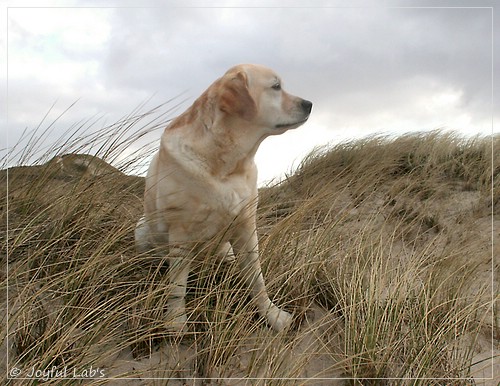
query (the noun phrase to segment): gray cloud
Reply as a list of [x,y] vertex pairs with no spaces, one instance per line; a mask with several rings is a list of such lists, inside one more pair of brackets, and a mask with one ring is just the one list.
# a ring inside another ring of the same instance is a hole
[[[46,36],[42,39],[26,25],[9,24],[9,31],[15,38],[9,48],[9,61],[16,61],[21,52],[34,58],[34,66],[45,60],[58,65],[64,61],[70,69],[75,67],[75,78],[58,81],[44,77],[43,72],[35,79],[36,69],[24,78],[9,79],[9,129],[14,133],[21,127],[36,125],[55,99],[62,110],[76,99],[81,98],[73,113],[65,117],[60,124],[68,124],[90,114],[107,113],[110,120],[123,115],[155,93],[154,103],[160,103],[184,92],[193,100],[231,65],[244,62],[258,62],[274,68],[283,78],[288,91],[312,100],[315,104],[309,130],[319,127],[332,132],[332,136],[346,137],[345,129],[365,133],[388,129],[431,129],[441,125],[461,125],[460,129],[485,132],[491,119],[492,10],[488,8],[414,8],[364,7],[364,1],[359,8],[289,8],[285,7],[241,8],[189,8],[183,5],[134,8],[94,9],[95,15],[107,24],[107,35],[104,41],[75,48],[70,39],[62,39],[55,47]],[[397,2],[392,4],[413,6],[414,2]],[[317,137],[318,145],[328,139]],[[468,6],[482,5],[465,1]]]

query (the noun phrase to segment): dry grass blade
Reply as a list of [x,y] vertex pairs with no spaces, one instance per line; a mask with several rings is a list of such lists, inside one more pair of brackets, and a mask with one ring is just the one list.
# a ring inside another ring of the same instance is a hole
[[[381,384],[470,384],[493,375],[488,372],[498,351],[499,315],[490,295],[498,292],[498,282],[492,276],[491,222],[498,228],[500,153],[490,151],[500,145],[500,137],[464,139],[454,134],[435,132],[390,138],[378,135],[314,151],[290,177],[273,187],[261,188],[258,223],[263,269],[272,299],[295,315],[295,328],[278,334],[268,329],[252,307],[235,263],[224,262],[214,256],[219,239],[199,252],[189,283],[187,302],[189,332],[181,339],[170,332],[166,301],[169,290],[164,252],[136,254],[133,244],[133,228],[141,212],[144,179],[126,174],[142,170],[158,141],[147,139],[165,124],[176,107],[171,101],[146,113],[138,109],[114,124],[96,130],[97,116],[77,124],[56,143],[39,149],[37,145],[56,123],[24,136],[28,143],[18,144],[2,162],[8,168],[9,190],[4,192],[2,211],[3,223],[1,256],[7,270],[2,271],[3,318],[2,349],[9,354],[4,384],[39,384],[44,377],[49,384],[75,384],[78,374],[85,384],[108,384],[109,378],[126,378],[131,385],[147,378],[151,384],[183,385],[197,378],[211,378],[214,384],[229,385],[260,384],[356,385]],[[11,165],[14,161],[35,163],[31,166]],[[6,185],[7,171],[2,170],[0,180]],[[497,244],[493,254],[500,255]]]

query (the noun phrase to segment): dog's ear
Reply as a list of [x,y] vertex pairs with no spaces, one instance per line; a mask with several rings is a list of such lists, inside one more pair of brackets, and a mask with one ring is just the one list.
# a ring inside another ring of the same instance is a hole
[[225,75],[222,80],[219,105],[220,110],[230,115],[235,115],[247,120],[254,118],[257,113],[257,106],[249,91],[247,74],[240,70],[239,72]]

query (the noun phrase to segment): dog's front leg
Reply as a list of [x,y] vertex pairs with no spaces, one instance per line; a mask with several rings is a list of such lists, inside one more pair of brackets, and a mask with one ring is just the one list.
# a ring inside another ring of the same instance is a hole
[[270,326],[276,331],[280,331],[288,327],[292,321],[292,317],[289,313],[278,308],[269,298],[262,273],[258,252],[258,241],[255,227],[248,227],[246,230],[240,231],[238,235],[233,242],[234,247],[238,257],[241,274],[250,290],[252,299],[258,309],[260,315],[265,317]]
[[189,250],[180,245],[175,245],[170,247],[169,260],[169,277],[170,291],[167,304],[168,308],[169,320],[171,328],[174,332],[184,332],[187,326],[186,325],[187,319],[185,311],[185,300],[187,283],[190,270],[190,255]]

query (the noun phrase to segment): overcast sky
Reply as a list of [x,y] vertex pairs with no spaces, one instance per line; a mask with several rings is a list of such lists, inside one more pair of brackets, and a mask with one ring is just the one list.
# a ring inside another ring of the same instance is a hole
[[444,127],[468,135],[498,133],[499,112],[491,100],[500,101],[500,87],[493,88],[493,52],[498,69],[499,22],[493,23],[493,16],[499,16],[494,1],[284,1],[83,1],[18,0],[1,2],[2,33],[0,43],[3,51],[2,68],[2,133],[0,148],[4,149],[16,143],[23,130],[36,128],[49,109],[54,106],[45,122],[51,122],[72,103],[79,100],[54,126],[54,139],[77,122],[97,115],[103,117],[96,127],[116,121],[150,98],[144,110],[183,94],[166,106],[171,107],[185,99],[174,115],[186,108],[216,79],[230,67],[239,63],[259,63],[271,67],[283,77],[285,90],[314,102],[312,116],[304,126],[283,135],[267,139],[260,148],[257,157],[261,182],[291,170],[313,147],[377,133],[397,134],[412,131],[426,131]]

